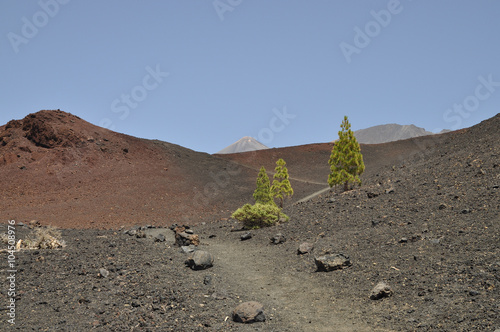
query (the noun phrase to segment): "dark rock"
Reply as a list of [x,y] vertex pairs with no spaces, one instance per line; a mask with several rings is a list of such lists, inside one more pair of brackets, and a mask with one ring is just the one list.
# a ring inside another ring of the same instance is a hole
[[165,235],[160,233],[158,234],[154,237],[154,242],[165,242],[166,240]]
[[367,197],[370,198],[374,198],[380,195],[378,193],[368,192],[367,193]]
[[469,293],[470,296],[477,296],[481,294],[479,292],[474,290],[470,290]]
[[383,282],[379,282],[374,288],[371,293],[370,298],[370,299],[374,300],[378,300],[383,298],[392,296],[394,292],[393,291],[390,286]]
[[143,230],[138,230],[140,231],[137,231],[136,235],[135,233],[136,238],[146,238],[146,234]]
[[464,208],[461,212],[462,214],[466,214],[471,213],[471,209],[467,208],[465,210]]
[[270,239],[272,244],[276,244],[275,245],[283,243],[287,240],[286,239],[281,233],[278,233]]
[[195,251],[186,261],[185,264],[194,270],[204,270],[209,268],[213,266],[214,259],[212,255],[209,253],[205,251],[197,250],[199,251]]
[[263,305],[259,303],[254,301],[249,301],[251,302],[246,302],[242,303],[236,307],[233,311],[232,315],[233,321],[241,323],[247,323],[264,322],[266,318],[265,317],[263,309]]
[[324,271],[322,272],[327,272],[345,268],[351,266],[352,264],[348,256],[341,254],[329,254],[318,257],[315,257],[315,263],[317,267],[318,272]]
[[305,242],[301,244],[298,249],[298,254],[301,255],[306,254],[312,251],[314,247],[314,245],[310,243],[306,242]]
[[440,204],[438,208],[440,210],[446,209],[447,207],[447,205],[443,203],[444,204]]
[[208,285],[210,284],[212,280],[212,276],[208,275],[206,276],[205,276],[203,281],[204,285]]
[[252,238],[252,234],[249,232],[247,232],[243,234],[240,237],[241,241],[247,240]]

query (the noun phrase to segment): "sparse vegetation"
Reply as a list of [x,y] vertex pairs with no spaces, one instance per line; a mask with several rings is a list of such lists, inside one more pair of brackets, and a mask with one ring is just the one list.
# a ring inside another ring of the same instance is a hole
[[253,205],[247,203],[242,207],[236,210],[232,215],[232,217],[243,223],[245,228],[252,229],[269,226],[281,221],[281,222],[288,221],[289,217],[285,215],[277,205],[273,204],[265,204],[257,203]]
[[49,226],[50,227],[39,228],[35,228],[33,232],[27,236],[27,238],[22,242],[21,247],[27,249],[55,249],[65,247],[66,245],[65,241],[62,238],[61,231],[53,227]]
[[356,183],[361,185],[361,181],[359,177],[364,171],[365,167],[360,147],[351,129],[347,116],[345,116],[341,126],[341,130],[338,132],[339,138],[334,144],[329,161],[331,171],[328,178],[328,182],[331,187],[341,184],[344,184],[344,191],[349,190],[349,183]]
[[[23,240],[18,240],[16,244],[16,249],[56,249],[65,247],[66,245],[65,241],[62,238],[61,231],[51,226],[48,227],[36,228]],[[0,241],[6,244],[9,242],[8,235],[4,233],[0,235]]]
[[263,204],[274,204],[274,203],[271,191],[270,181],[264,166],[262,166],[259,172],[257,179],[257,186],[254,192],[253,197],[256,203]]
[[279,204],[280,208],[283,208],[285,196],[293,196],[293,190],[290,183],[289,179],[288,170],[286,166],[286,163],[281,157],[276,163],[275,173],[273,177],[274,179],[271,188],[271,193],[274,198],[279,198]]
[[[243,223],[244,227],[250,229],[270,226],[278,222],[283,222],[288,221],[289,217],[282,213],[282,209],[275,204],[274,197],[277,193],[282,196],[275,196],[281,198],[281,207],[283,204],[283,198],[286,193],[290,193],[291,187],[288,181],[288,186],[286,185],[288,180],[288,174],[286,169],[284,161],[280,159],[282,162],[278,161],[276,169],[277,173],[274,177],[281,181],[275,180],[273,183],[273,187],[271,187],[270,181],[264,166],[261,167],[257,178],[257,187],[253,195],[255,201],[255,205],[247,204],[236,210],[232,215],[232,217]],[[287,180],[284,182],[281,180]]]

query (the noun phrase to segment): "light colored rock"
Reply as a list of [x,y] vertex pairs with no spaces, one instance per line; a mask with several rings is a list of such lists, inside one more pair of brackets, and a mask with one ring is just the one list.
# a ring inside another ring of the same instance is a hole
[[379,282],[374,288],[371,293],[370,298],[370,299],[374,300],[378,300],[383,298],[392,296],[394,292],[390,286],[383,282]]
[[298,249],[298,254],[301,255],[306,254],[312,251],[314,247],[314,245],[310,243],[306,242],[305,242],[301,244]]

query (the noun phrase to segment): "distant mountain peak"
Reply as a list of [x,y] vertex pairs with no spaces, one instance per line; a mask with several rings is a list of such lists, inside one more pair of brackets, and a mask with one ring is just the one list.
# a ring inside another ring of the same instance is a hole
[[227,154],[245,152],[259,150],[268,149],[268,147],[261,143],[253,137],[245,136],[240,139],[234,143],[216,153],[219,154]]
[[411,138],[416,137],[429,135],[433,135],[434,133],[427,131],[423,128],[418,127],[412,124],[410,125],[401,125],[392,123],[392,124],[379,125],[355,131],[354,134],[356,138],[359,143],[370,144],[374,144],[383,143]]

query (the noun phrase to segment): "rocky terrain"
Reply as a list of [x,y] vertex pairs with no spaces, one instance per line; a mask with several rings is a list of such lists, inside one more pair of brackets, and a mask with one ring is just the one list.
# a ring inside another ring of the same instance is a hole
[[[59,223],[66,246],[61,249],[22,250],[16,253],[16,325],[7,324],[7,310],[2,318],[2,328],[15,330],[78,331],[370,331],[495,331],[500,328],[500,220],[499,216],[500,154],[500,114],[469,129],[448,133],[383,144],[362,146],[366,167],[362,186],[343,194],[339,189],[325,192],[303,202],[304,197],[325,187],[331,145],[321,144],[227,155],[213,159],[221,165],[237,165],[254,177],[245,182],[227,184],[219,197],[228,205],[241,203],[230,198],[242,187],[248,186],[249,198],[253,190],[257,167],[264,165],[271,171],[278,156],[287,160],[293,185],[300,187],[284,209],[291,221],[268,228],[242,232],[240,223],[228,218],[231,213],[212,214],[208,212],[190,220],[190,228],[201,240],[197,249],[209,252],[214,258],[213,266],[203,270],[193,270],[184,264],[190,254],[175,244],[174,233],[169,227],[161,228],[146,225],[169,226],[175,222],[167,217],[156,221],[136,210],[135,228],[131,217],[116,212],[105,226],[75,227],[67,200],[52,206],[52,215],[64,214],[68,224]],[[232,313],[235,307],[247,301],[257,301],[264,306],[265,321],[250,324],[234,323]],[[14,186],[3,192],[2,220],[6,221],[17,217],[9,211],[24,211],[21,206],[13,207],[23,199],[14,194]],[[319,272],[316,260],[326,253],[348,258],[349,264],[328,272]],[[370,299],[372,290],[382,281],[390,287],[389,297]],[[27,226],[29,219],[17,218],[16,236],[19,240],[32,231]],[[0,302],[8,303],[7,284],[0,291]],[[2,276],[7,274],[7,253],[2,253]],[[304,242],[311,244],[303,254],[297,254]],[[96,164],[112,165],[121,161],[108,162],[103,159]],[[90,213],[98,204],[86,206]],[[28,210],[43,206],[41,201]]]

